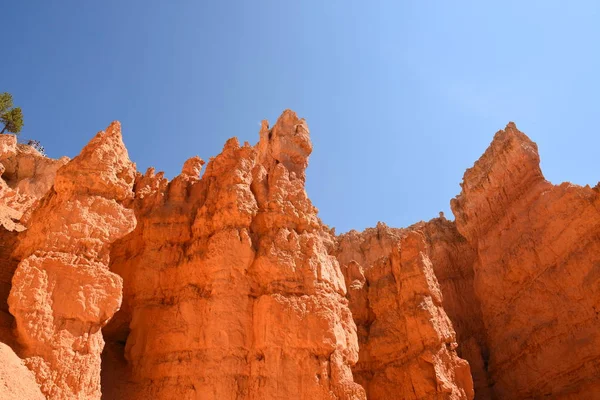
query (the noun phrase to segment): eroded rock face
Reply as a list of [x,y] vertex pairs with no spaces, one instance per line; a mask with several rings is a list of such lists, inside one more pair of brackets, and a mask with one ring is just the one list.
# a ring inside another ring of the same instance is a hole
[[3,343],[0,343],[0,376],[0,398],[4,400],[44,400],[45,398],[36,382],[35,378],[32,372],[26,368],[22,361],[14,352],[11,348]]
[[477,255],[474,266],[474,287],[480,301],[489,347],[489,372],[494,384],[493,389],[500,399],[550,398],[557,399],[593,399],[600,393],[600,302],[600,195],[597,190],[565,183],[555,186],[545,180],[540,170],[537,146],[511,123],[503,131],[499,131],[487,151],[464,176],[461,194],[451,202],[458,230],[476,250]]
[[56,171],[70,159],[66,157],[56,160],[43,156],[30,146],[17,143],[17,136],[3,133],[0,137],[0,341],[16,346],[13,330],[14,319],[8,310],[8,297],[11,287],[11,281],[19,261],[13,254],[18,240],[19,233],[25,230],[27,219],[39,199],[46,194],[53,184]]
[[475,391],[475,399],[493,399],[494,395],[490,388],[491,383],[487,371],[487,364],[489,360],[489,354],[479,298],[475,293],[473,282],[475,273],[473,267],[476,256],[474,249],[458,231],[454,222],[447,220],[443,215],[426,223],[415,224],[425,235],[430,258],[443,295],[443,308],[451,320],[456,333],[457,347],[457,354],[469,362]]
[[[17,220],[33,205],[34,201],[44,196],[53,185],[57,170],[69,161],[69,157],[63,157],[57,160],[43,156],[31,146],[17,143],[16,135],[1,134],[0,139],[0,192],[0,206],[9,207],[12,211],[11,217]],[[0,219],[1,224],[5,225],[4,221]]]
[[19,342],[22,346],[26,365],[35,373],[37,381],[46,397],[54,399],[100,398],[100,356],[104,343],[100,329],[120,307],[122,292],[122,278],[108,270],[109,244],[131,231],[136,226],[133,211],[123,207],[122,202],[133,196],[132,188],[135,169],[121,140],[120,124],[114,122],[105,132],[101,132],[85,147],[80,155],[58,170],[53,188],[41,201],[39,206],[32,214],[30,224],[20,238],[15,254],[21,260],[13,277],[9,301],[10,312],[15,316]]
[[542,177],[536,145],[511,124],[497,134],[489,149],[464,176],[461,194],[451,202],[456,222],[441,217],[400,230],[380,224],[361,233],[354,231],[338,236],[323,224],[305,192],[305,172],[312,149],[306,122],[288,109],[271,129],[264,121],[255,147],[230,139],[219,156],[211,158],[202,177],[203,160],[195,156],[184,163],[181,174],[170,181],[150,168],[145,174],[137,173],[122,142],[118,122],[98,134],[76,159],[51,160],[18,143],[13,135],[0,136],[0,343],[0,361],[0,398],[39,399],[298,399],[594,399],[600,391],[599,303],[600,287],[600,186],[552,185]]
[[[114,342],[112,349],[117,354],[119,343],[125,341],[124,362],[119,363],[126,380],[115,385],[107,381],[105,391],[111,398],[196,399],[365,399],[364,390],[354,382],[350,368],[357,360],[358,352],[355,328],[345,297],[345,284],[336,259],[328,254],[326,244],[334,240],[320,222],[304,190],[304,171],[312,148],[306,124],[291,111],[285,111],[272,129],[263,122],[258,146],[240,146],[236,139],[229,140],[220,155],[210,160],[202,179],[197,178],[202,161],[196,158],[186,161],[181,174],[170,182],[150,171],[135,180],[135,210],[139,222],[136,230],[113,246],[111,270],[123,276],[125,284],[124,308],[104,331]],[[118,353],[112,361],[118,363]]]
[[367,230],[360,234],[354,231],[339,237],[337,256],[345,273],[351,310],[358,327],[360,352],[359,361],[354,368],[355,378],[365,387],[369,399],[473,399],[474,392],[468,363],[456,354],[456,336],[449,319],[442,306],[442,293],[435,274],[422,224],[403,230],[390,228],[380,223],[376,228]]

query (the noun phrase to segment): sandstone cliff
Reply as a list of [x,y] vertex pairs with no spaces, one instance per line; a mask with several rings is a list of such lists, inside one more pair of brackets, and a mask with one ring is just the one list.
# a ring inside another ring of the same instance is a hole
[[476,250],[474,289],[480,301],[489,354],[489,371],[495,392],[501,399],[549,398],[558,399],[594,399],[600,392],[600,210],[600,193],[595,189],[565,183],[555,186],[545,180],[540,170],[537,146],[511,123],[504,130],[498,132],[487,151],[464,176],[461,194],[451,202],[458,230]]
[[34,372],[44,394],[54,399],[87,398],[100,398],[100,355],[104,344],[100,329],[120,307],[122,292],[122,278],[108,271],[109,244],[133,229],[136,223],[133,211],[124,207],[122,203],[132,196],[134,166],[129,160],[122,142],[119,123],[114,123],[104,132],[100,132],[78,156],[58,170],[51,190],[43,197],[31,216],[27,229],[20,237],[14,253],[20,261],[12,280],[12,286],[8,300],[10,312],[16,319],[16,329],[26,365]]
[[40,198],[52,187],[57,170],[70,160],[66,157],[55,160],[43,156],[30,146],[17,143],[16,135],[0,135],[0,259],[2,263],[0,270],[0,341],[16,346],[11,328],[14,319],[8,310],[8,297],[11,286],[11,282],[19,260],[11,254],[17,243],[18,233],[24,231],[26,222],[35,202]]
[[14,352],[10,347],[3,343],[0,343],[0,359],[3,361],[0,364],[0,397],[4,400],[43,400],[46,398],[42,393],[36,381],[33,373],[25,367],[22,361]]
[[[312,147],[305,122],[287,110],[271,129],[263,122],[258,146],[240,145],[236,139],[229,140],[220,155],[210,160],[201,179],[197,176],[203,162],[198,159],[187,160],[181,174],[169,183],[151,170],[136,179],[134,208],[138,221],[137,229],[114,245],[112,252],[111,270],[125,277],[124,307],[105,333],[115,343],[112,349],[114,362],[120,363],[125,379],[114,387],[107,377],[105,393],[112,398],[195,399],[282,399],[299,398],[364,399],[364,389],[354,382],[350,368],[357,360],[358,350],[355,328],[345,297],[346,289],[337,261],[327,253],[326,244],[334,239],[316,217],[316,211],[304,192],[304,172]],[[104,369],[108,372],[115,368],[107,361]]]
[[600,188],[550,184],[542,178],[536,146],[512,124],[497,133],[489,149],[464,176],[461,194],[451,202],[456,222],[441,217],[398,230],[381,223],[361,233],[354,231],[338,236],[321,222],[304,189],[305,173],[312,147],[306,122],[288,109],[271,128],[265,120],[255,147],[230,138],[221,153],[206,164],[196,156],[184,162],[181,174],[170,181],[152,169],[141,175],[128,158],[117,122],[98,134],[75,159],[50,160],[8,135],[0,135],[0,343],[0,382],[0,399],[312,399],[593,399],[600,390],[599,318]]
[[340,237],[337,255],[343,268],[348,286],[351,310],[358,327],[360,352],[359,361],[354,370],[356,380],[364,386],[370,399],[473,399],[473,385],[468,363],[456,355],[456,335],[448,316],[442,306],[442,295],[430,257],[425,235],[422,230],[409,228],[405,230],[391,229],[380,223],[375,229],[370,229],[360,234],[354,231]]

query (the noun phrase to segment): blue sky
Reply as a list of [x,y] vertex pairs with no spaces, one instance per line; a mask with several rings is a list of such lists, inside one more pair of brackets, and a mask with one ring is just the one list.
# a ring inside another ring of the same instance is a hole
[[308,121],[314,145],[306,187],[324,222],[341,232],[373,226],[380,220],[392,226],[405,226],[449,212],[449,200],[459,193],[462,176],[487,147],[495,132],[512,120],[539,145],[545,177],[556,183],[567,180],[580,184],[595,184],[600,178],[600,2],[594,1],[305,1],[109,1],[64,1],[14,1],[3,5],[3,56],[0,65],[0,91],[10,91],[26,116],[22,137],[40,140],[51,157],[75,156],[94,134],[114,120],[121,120],[129,153],[142,172],[151,165],[171,176],[178,174],[185,159],[197,154],[206,160],[220,152],[226,139],[232,136],[255,144],[261,120],[267,118],[272,124],[283,109],[292,108]]

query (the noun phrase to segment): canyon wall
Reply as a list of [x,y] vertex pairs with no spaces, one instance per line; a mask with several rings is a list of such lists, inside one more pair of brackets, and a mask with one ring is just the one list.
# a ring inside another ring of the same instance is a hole
[[380,223],[375,229],[369,229],[361,234],[353,231],[338,238],[337,257],[345,273],[351,310],[358,327],[360,352],[359,361],[354,368],[355,379],[365,388],[369,399],[473,399],[473,385],[468,363],[457,355],[456,334],[442,304],[442,295],[439,283],[435,275],[425,235],[422,230],[409,228],[405,230],[391,229]]
[[16,346],[11,328],[14,319],[8,310],[8,297],[11,286],[11,281],[19,261],[12,253],[17,243],[17,235],[25,229],[26,220],[33,209],[36,201],[40,198],[52,187],[57,170],[70,160],[66,157],[55,160],[43,156],[32,147],[17,143],[16,136],[2,134],[0,138],[0,257],[2,264],[0,271],[0,341]]
[[[210,160],[201,179],[199,174],[203,161],[196,158],[186,161],[181,174],[170,182],[151,170],[136,179],[134,207],[138,222],[137,229],[114,245],[111,255],[111,270],[123,276],[125,284],[124,303],[119,315],[105,330],[107,337],[115,342],[112,350],[127,379],[114,387],[107,381],[105,392],[113,398],[201,399],[365,399],[363,388],[354,382],[350,368],[357,361],[358,349],[354,322],[347,304],[345,283],[336,259],[327,253],[327,246],[335,240],[317,218],[316,213],[304,190],[305,170],[312,148],[306,123],[287,110],[271,129],[263,122],[258,146],[240,145],[235,138],[227,142],[221,154]],[[104,370],[114,369],[107,361]],[[123,354],[119,356],[119,341]]]
[[496,395],[502,399],[549,398],[556,399],[597,399],[600,388],[600,188],[583,187],[566,183],[555,186],[545,180],[540,170],[537,146],[511,123],[503,131],[499,131],[485,153],[464,176],[461,194],[451,202],[458,230],[476,250],[474,290],[480,300],[489,353],[488,369]]
[[305,191],[306,170],[312,147],[306,122],[287,109],[272,127],[263,121],[256,146],[229,139],[220,154],[205,164],[198,156],[185,161],[180,174],[171,181],[151,168],[142,175],[128,157],[117,122],[101,132],[73,159],[51,160],[8,135],[0,135],[0,359],[0,398],[13,399],[418,399],[593,399],[599,391],[600,188],[549,184],[541,175],[537,147],[511,123],[496,135],[487,151],[464,176],[461,193],[451,202],[456,221],[438,218],[399,229],[380,224],[363,232],[352,231],[338,236],[321,222]]
[[8,300],[9,310],[16,320],[16,331],[26,366],[34,372],[42,391],[47,397],[55,399],[86,398],[100,398],[100,356],[104,343],[100,329],[120,307],[122,292],[122,279],[108,270],[109,244],[135,227],[134,212],[122,205],[131,197],[135,169],[122,142],[119,123],[114,123],[104,132],[100,132],[82,151],[80,155],[59,169],[56,173],[53,186],[33,212],[26,230],[20,236],[14,254],[20,261],[12,279],[12,286]]

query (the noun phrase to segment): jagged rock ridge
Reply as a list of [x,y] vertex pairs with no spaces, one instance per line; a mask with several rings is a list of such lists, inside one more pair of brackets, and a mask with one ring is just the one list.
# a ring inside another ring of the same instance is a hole
[[599,390],[598,314],[600,250],[600,189],[566,184],[552,186],[541,174],[536,146],[511,123],[495,137],[489,149],[464,176],[461,193],[451,202],[456,222],[441,217],[400,230],[380,224],[375,228],[336,236],[319,218],[304,189],[305,173],[312,147],[306,122],[287,109],[272,128],[264,121],[255,147],[230,138],[220,155],[210,159],[201,178],[204,161],[195,156],[184,163],[181,174],[170,181],[152,169],[137,173],[122,142],[118,122],[98,134],[76,159],[50,160],[7,135],[0,136],[0,220],[1,296],[0,340],[8,345],[0,353],[11,373],[0,372],[7,390],[0,388],[0,397],[10,399],[173,399],[526,399],[531,398],[592,399]]

